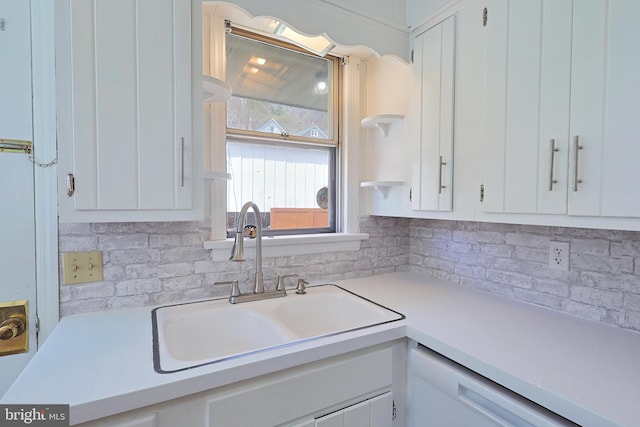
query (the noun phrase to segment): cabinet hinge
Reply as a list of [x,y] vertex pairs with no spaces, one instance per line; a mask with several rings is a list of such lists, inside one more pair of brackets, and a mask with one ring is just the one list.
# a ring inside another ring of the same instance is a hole
[[413,65],[414,62],[414,53],[415,53],[414,49],[412,49],[410,55],[410,60]]
[[485,7],[483,10],[483,26],[487,26],[488,16],[488,9]]
[[396,420],[397,414],[397,409],[395,403],[395,401],[392,401],[392,420]]
[[480,185],[480,202],[483,202],[484,200],[484,185],[482,185],[484,184]]
[[68,172],[66,182],[66,193],[68,197],[72,197],[75,191],[75,178],[73,174]]

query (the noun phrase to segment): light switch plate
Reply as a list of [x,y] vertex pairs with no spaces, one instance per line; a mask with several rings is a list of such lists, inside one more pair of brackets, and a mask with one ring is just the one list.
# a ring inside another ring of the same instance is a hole
[[62,254],[63,262],[63,283],[68,285],[73,284],[96,282],[103,281],[103,272],[102,251],[91,251],[89,252],[71,252]]

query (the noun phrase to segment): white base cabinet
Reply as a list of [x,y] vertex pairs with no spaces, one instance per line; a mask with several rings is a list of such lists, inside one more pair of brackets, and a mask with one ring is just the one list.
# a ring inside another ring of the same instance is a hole
[[[395,343],[362,350],[274,373],[148,407],[86,423],[81,425],[87,427],[157,427],[194,426],[226,427],[285,426],[307,426],[392,427],[395,412],[393,397],[394,377],[406,367],[406,344],[403,340]],[[404,388],[404,381],[401,377],[395,387]]]

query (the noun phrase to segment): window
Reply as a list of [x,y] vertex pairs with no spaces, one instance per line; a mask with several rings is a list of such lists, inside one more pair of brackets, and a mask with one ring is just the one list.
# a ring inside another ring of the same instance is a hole
[[[228,184],[227,201],[227,228],[230,233],[235,232],[240,209],[245,202],[252,201],[260,208],[264,234],[280,234],[336,232],[336,167],[338,136],[339,63],[337,58],[316,56],[282,42],[234,29],[226,38],[227,78],[233,89],[233,95],[227,102],[227,165],[232,177]],[[249,210],[247,224],[256,223]]]

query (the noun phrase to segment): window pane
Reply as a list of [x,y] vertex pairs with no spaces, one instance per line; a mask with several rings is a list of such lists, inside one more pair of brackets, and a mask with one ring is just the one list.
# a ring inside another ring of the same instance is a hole
[[227,61],[227,78],[233,89],[233,95],[227,102],[227,128],[232,129],[248,130],[276,134],[286,133],[292,136],[300,136],[325,140],[333,140],[333,60],[314,56],[232,34],[228,34],[226,39]]
[[[227,146],[229,171],[233,177],[228,184],[228,222],[228,229],[236,230],[239,211],[245,201],[253,201],[262,211],[263,230],[281,230],[297,228],[329,228],[330,199],[329,193],[331,166],[334,148],[326,147],[313,147],[285,146],[228,141]],[[250,215],[247,220],[246,224],[254,224]]]

